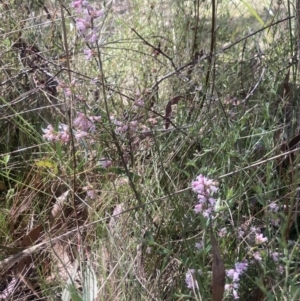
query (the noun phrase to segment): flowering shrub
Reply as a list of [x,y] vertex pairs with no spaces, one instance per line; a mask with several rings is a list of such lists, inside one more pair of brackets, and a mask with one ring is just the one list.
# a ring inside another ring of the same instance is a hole
[[[275,292],[273,300],[281,300],[278,291],[288,300],[297,298],[293,287],[298,281],[297,257],[300,249],[297,240],[292,246],[290,233],[294,225],[298,241],[298,168],[290,165],[299,152],[281,158],[291,163],[279,173],[275,167],[280,161],[276,148],[289,136],[283,133],[288,118],[275,118],[284,112],[286,102],[282,101],[278,109],[277,86],[281,86],[289,66],[278,65],[268,74],[274,60],[273,54],[283,51],[267,51],[265,42],[262,51],[247,53],[246,42],[240,50],[238,44],[228,45],[222,38],[231,36],[222,30],[209,54],[206,49],[208,19],[199,17],[199,12],[207,12],[212,3],[187,1],[101,1],[73,0],[57,6],[54,2],[46,16],[47,5],[39,12],[23,15],[19,26],[10,22],[14,16],[10,12],[16,1],[6,1],[1,7],[9,17],[3,24],[3,73],[1,80],[4,97],[1,101],[3,126],[0,187],[1,202],[14,210],[8,215],[5,207],[2,214],[17,225],[10,225],[11,237],[3,235],[3,242],[22,242],[21,238],[46,216],[55,200],[65,188],[73,193],[64,199],[68,212],[63,216],[66,232],[78,226],[77,239],[66,239],[79,252],[65,252],[79,255],[80,261],[90,260],[97,267],[93,286],[102,298],[119,299],[126,294],[147,300],[215,300],[217,279],[224,301],[236,299],[247,300],[256,298],[248,295],[260,288],[264,299],[269,297],[265,292]],[[218,172],[224,182],[218,187],[217,178],[204,173],[190,180],[198,166]],[[49,144],[41,143],[39,134],[35,135],[35,127],[46,121],[41,134]],[[85,292],[77,279],[85,275],[77,271],[75,280],[79,295]],[[252,68],[252,56],[263,61],[261,67]],[[272,20],[263,14],[265,24],[277,24],[277,15]],[[117,231],[110,231],[110,221],[118,222]],[[16,164],[20,158],[29,158],[27,164]],[[271,83],[268,94],[263,87],[265,81]],[[45,280],[55,283],[51,271]],[[274,35],[268,33],[268,41],[271,46]],[[222,1],[218,1],[218,11],[223,11]],[[17,294],[23,289],[9,286]],[[31,9],[22,4],[19,12]],[[187,180],[191,182],[188,189],[183,189]],[[74,269],[65,261],[68,272]],[[271,81],[277,73],[279,82]],[[253,33],[245,38],[253,41]],[[272,103],[273,99],[277,101],[275,111]],[[89,231],[80,231],[82,224]],[[240,54],[240,64],[234,59]],[[77,259],[70,258],[75,265]]]
[[[198,203],[194,209],[195,212],[201,214],[205,218],[213,220],[216,209],[216,200],[214,195],[218,190],[218,183],[211,179],[200,174],[192,183],[192,191],[197,193]],[[249,264],[247,260],[242,261],[244,262],[236,262],[234,268],[226,270],[226,274],[229,281],[224,287],[235,299],[239,298],[238,290],[239,290],[241,276],[248,268]],[[185,281],[188,289],[199,290],[199,286],[195,276],[196,276],[196,269],[189,269],[186,274]],[[261,245],[267,242],[268,238],[264,236],[260,229],[256,227],[251,227],[251,231],[255,237],[255,245]],[[244,227],[238,227],[238,237],[244,239],[247,228],[244,224]],[[253,258],[256,260],[251,262],[262,262],[261,252],[257,251],[252,253]],[[222,238],[226,237],[228,228],[224,227],[218,231],[218,236]],[[196,243],[197,250],[203,248],[203,243]],[[278,257],[276,253],[273,253],[274,262]],[[271,209],[275,211],[278,208],[272,204]]]

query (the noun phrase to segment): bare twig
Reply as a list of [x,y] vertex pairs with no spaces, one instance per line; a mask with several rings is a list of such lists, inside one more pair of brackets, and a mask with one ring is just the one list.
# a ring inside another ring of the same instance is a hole
[[155,51],[167,58],[171,63],[174,69],[176,70],[177,68],[174,63],[172,58],[170,57],[164,52],[159,48],[161,47],[156,47],[144,39],[135,29],[131,28],[131,29],[145,44],[150,47]]

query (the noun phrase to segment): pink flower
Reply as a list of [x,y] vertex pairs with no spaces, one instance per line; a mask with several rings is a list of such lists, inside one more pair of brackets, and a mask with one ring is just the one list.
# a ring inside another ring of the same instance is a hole
[[51,142],[61,142],[66,144],[67,143],[70,141],[70,135],[69,128],[68,126],[64,124],[60,124],[58,128],[58,132],[54,131],[54,129],[52,125],[48,125],[46,129],[43,129],[44,133],[46,133],[42,136],[47,140]]
[[50,124],[49,124],[46,129],[42,129],[45,134],[44,133],[43,138],[51,142],[52,141],[56,141],[57,139],[57,134],[54,130],[53,126]]
[[205,203],[207,201],[207,197],[203,195],[199,194],[198,197],[199,203]]
[[93,50],[89,49],[85,49],[84,52],[85,55],[87,60],[90,60],[95,54],[95,52]]
[[193,191],[199,194],[213,194],[213,193],[218,191],[218,189],[213,181],[205,177],[201,174],[196,178],[196,180],[192,182],[192,187]]
[[226,289],[224,290],[230,290],[232,285],[230,284],[226,284],[224,288]]
[[[134,104],[139,107],[144,107],[145,104],[144,101],[145,100],[139,99],[135,101]],[[149,118],[148,121],[150,120]]]
[[281,265],[279,265],[277,269],[277,271],[280,273],[278,274],[283,274],[284,272],[284,267]]
[[117,204],[113,211],[112,217],[117,216],[121,214],[124,208],[124,204],[122,202],[121,204]]
[[237,291],[233,288],[232,292],[233,292],[234,299],[239,299],[239,297]]
[[268,241],[268,238],[267,237],[263,237],[263,234],[256,233],[255,240],[256,244],[261,244]]
[[66,144],[67,143],[70,141],[70,135],[69,128],[68,126],[64,124],[60,124],[59,127],[59,140],[64,143]]
[[90,33],[85,36],[85,41],[91,43],[95,43],[98,39],[98,37],[97,28],[93,28],[93,29]]
[[136,121],[132,121],[126,124],[119,121],[115,119],[112,119],[113,123],[118,126],[116,129],[116,133],[118,134],[122,134],[129,131],[130,134],[132,134],[136,132],[137,130],[138,122]]
[[82,1],[84,0],[76,0],[78,1],[73,1],[72,3],[72,7],[77,8],[82,6]]
[[76,131],[75,135],[74,135],[77,141],[78,140],[82,138],[87,136],[88,134],[88,133],[84,131],[79,130],[77,131]]
[[212,180],[205,177],[201,174],[197,176],[196,180],[192,182],[192,190],[198,194],[198,198],[199,204],[196,205],[194,209],[196,213],[200,213],[206,218],[211,218],[215,209],[216,203],[216,199],[212,197],[212,194],[216,192],[219,189],[215,186],[218,185]]
[[234,283],[232,284],[226,284],[225,286],[225,290],[231,290],[233,295],[234,299],[239,299],[238,292],[237,293],[238,285],[239,284]]
[[233,279],[234,277],[235,270],[234,269],[230,269],[226,271],[226,275],[230,278]]
[[117,134],[121,134],[127,131],[129,127],[127,126],[129,125],[123,125],[121,126],[116,128],[116,132]]
[[93,116],[89,117],[84,114],[85,113],[78,112],[76,119],[73,122],[73,126],[84,132],[88,132],[91,131],[91,132],[95,131],[96,128],[94,122],[99,120],[102,117],[98,116]]
[[69,88],[65,88],[64,91],[66,97],[71,97],[72,93],[71,89]]
[[278,259],[279,253],[278,252],[274,252],[270,254],[272,255],[271,256],[274,262],[278,262],[279,258]]
[[199,250],[203,249],[204,247],[204,242],[202,241],[203,242],[199,242],[195,243],[195,247]]
[[99,162],[102,168],[106,168],[105,169],[110,167],[112,165],[112,161],[108,159],[103,158],[103,160],[102,158]]
[[89,11],[90,16],[94,19],[95,19],[99,17],[103,17],[104,15],[104,11],[100,9],[98,9],[90,8]]
[[215,207],[216,201],[217,200],[213,198],[209,198],[209,200],[208,200],[211,207]]
[[238,237],[243,239],[244,238],[245,232],[240,226],[238,229]]
[[87,190],[87,196],[91,199],[95,199],[96,195],[96,191],[92,189],[91,190]]
[[84,1],[80,0],[76,0],[78,1],[73,1],[72,3],[72,7],[76,8],[77,13],[81,13],[82,9],[82,2]]
[[256,261],[262,261],[262,258],[260,252],[256,251],[258,252],[253,253],[253,256]]
[[203,216],[203,217],[207,218],[211,218],[212,216],[213,210],[215,209],[211,208],[207,208],[209,209],[204,210],[202,214]]
[[101,116],[91,116],[89,117],[91,121],[92,119],[93,122],[100,121],[101,120]]
[[87,9],[91,9],[92,8],[90,4],[87,0],[83,0],[82,2],[82,6],[86,8]]
[[246,270],[248,267],[248,263],[246,262],[239,262],[235,264],[235,268],[234,269],[226,270],[226,274],[228,278],[232,279],[233,283],[229,284],[226,284],[225,287],[226,290],[232,290],[232,293],[235,299],[237,299],[239,298],[237,290],[238,290],[239,286],[239,282],[241,274],[243,274]]
[[91,184],[86,185],[88,186],[83,187],[83,190],[86,191],[86,194],[89,199],[95,199],[97,194],[97,192]]
[[204,191],[204,184],[199,181],[193,181],[192,184],[192,190],[197,193],[203,193]]
[[248,263],[246,262],[239,262],[235,264],[235,269],[240,273],[242,273],[246,271],[248,267]]
[[203,211],[203,205],[202,204],[198,204],[194,207],[194,211],[197,213],[202,213]]
[[112,118],[111,117],[111,121],[117,126],[121,126],[124,124],[122,122],[117,120],[118,119]]
[[77,29],[81,32],[80,33],[84,34],[87,30],[89,28],[91,28],[91,24],[90,21],[91,21],[89,16],[87,16],[86,19],[81,18],[77,18],[76,21],[76,25]]
[[270,204],[269,207],[270,211],[275,212],[275,213],[278,212],[279,208],[279,206],[274,202]]
[[219,233],[218,231],[218,236],[221,237],[225,237],[227,233],[227,228],[223,227],[225,228],[220,229]]
[[188,270],[185,276],[185,281],[188,289],[199,289],[198,283],[194,276],[196,272],[195,269],[188,269]]
[[249,265],[245,262],[240,262],[235,264],[235,268],[226,271],[226,275],[230,278],[235,282],[238,282],[241,274],[245,272],[248,266]]

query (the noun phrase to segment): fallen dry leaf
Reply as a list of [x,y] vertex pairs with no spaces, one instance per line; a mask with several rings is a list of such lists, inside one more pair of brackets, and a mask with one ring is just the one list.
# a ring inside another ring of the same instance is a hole
[[[43,228],[41,224],[35,228],[30,231],[23,239],[21,243],[21,247],[25,248],[30,246],[33,245],[34,242],[37,241]],[[24,269],[30,265],[32,261],[32,259],[31,255],[30,255],[23,257],[18,264],[17,269],[18,272],[21,273],[25,270]]]

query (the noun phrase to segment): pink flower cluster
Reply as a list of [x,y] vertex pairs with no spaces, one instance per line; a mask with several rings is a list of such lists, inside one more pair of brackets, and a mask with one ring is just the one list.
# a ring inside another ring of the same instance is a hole
[[239,299],[238,292],[240,277],[247,269],[248,267],[248,263],[246,262],[239,262],[235,264],[235,268],[233,269],[226,270],[226,274],[228,278],[229,278],[233,281],[232,282],[231,284],[226,284],[225,286],[225,290],[231,290],[233,295],[234,299]]
[[263,234],[261,233],[256,233],[255,236],[255,243],[258,244],[262,244],[268,241],[268,238],[263,236]]
[[46,129],[43,129],[44,134],[43,137],[44,138],[50,142],[60,142],[64,144],[67,144],[70,140],[70,135],[69,128],[68,126],[64,124],[60,124],[57,131],[56,132],[51,124],[49,124]]
[[195,207],[194,209],[196,213],[201,213],[204,217],[209,218],[210,218],[215,210],[216,200],[216,199],[212,197],[213,194],[218,191],[217,185],[219,184],[210,179],[200,174],[201,175],[197,176],[196,180],[192,182],[192,189],[196,194],[197,192],[198,199],[198,203]]
[[78,113],[77,117],[73,122],[73,126],[82,131],[87,132],[94,132],[96,128],[95,126],[95,122],[100,120],[102,118],[99,116],[87,116],[86,114],[79,112]]
[[59,83],[58,88],[63,91],[66,98],[68,98],[72,96],[76,81],[74,78],[70,84],[68,84],[62,81],[59,81]]
[[[95,122],[99,121],[102,118],[99,116],[88,116],[83,113],[79,112],[77,116],[73,121],[74,133],[74,137],[78,140],[88,135],[96,130]],[[56,132],[53,127],[50,123],[45,130],[43,128],[44,135],[42,137],[50,142],[60,142],[66,145],[70,140],[70,131],[69,126],[64,124],[60,124]]]
[[137,120],[135,120],[128,122],[129,121],[123,122],[118,120],[115,116],[111,116],[110,118],[113,124],[116,126],[115,131],[118,134],[122,134],[126,133],[133,134],[137,132],[138,126],[139,125]]
[[[94,43],[98,40],[98,36],[99,26],[96,26],[95,22],[95,18],[96,19],[103,16],[104,15],[104,11],[102,9],[98,9],[92,6],[89,2],[89,1],[82,0],[72,1],[72,5],[76,10],[78,14],[82,14],[82,17],[76,19],[76,27],[82,37],[84,37],[85,42]],[[93,56],[93,52],[88,50],[84,52],[89,60]]]

